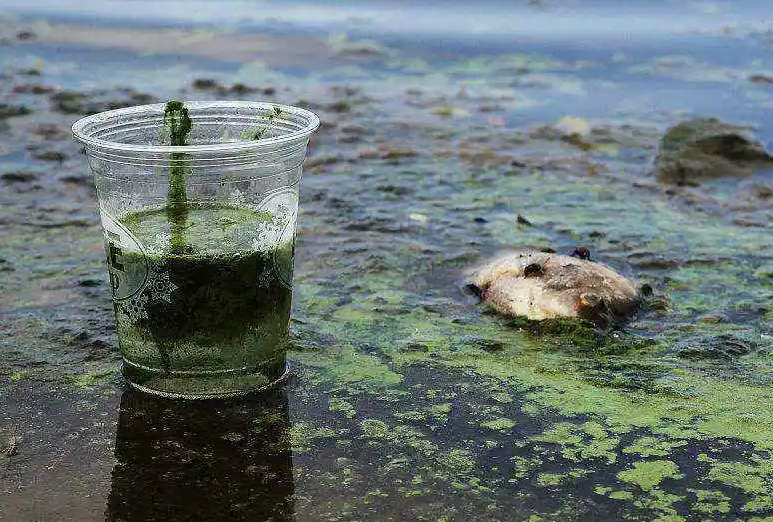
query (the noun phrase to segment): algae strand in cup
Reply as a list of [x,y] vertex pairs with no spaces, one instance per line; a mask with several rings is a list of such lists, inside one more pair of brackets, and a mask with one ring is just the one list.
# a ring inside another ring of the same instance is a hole
[[[171,253],[184,253],[187,249],[187,243],[185,237],[185,232],[189,209],[186,188],[186,177],[187,171],[186,154],[176,152],[170,154],[169,184],[167,198],[166,213],[170,228]],[[161,139],[163,144],[168,144],[172,146],[185,146],[192,125],[187,109],[181,101],[171,99],[165,106]],[[166,372],[171,371],[171,360],[170,355],[163,343],[158,343],[162,363]]]
[[[186,175],[188,170],[185,153],[173,152],[170,156],[169,184],[166,211],[171,233],[171,251],[176,252],[184,252],[187,248],[185,232],[189,209],[186,190]],[[192,127],[188,110],[181,101],[172,100],[166,104],[164,113],[162,141],[172,146],[186,146],[187,137]]]
[[257,129],[256,131],[252,132],[247,131],[243,136],[244,139],[253,140],[257,141],[261,139],[270,128],[274,120],[280,116],[282,112],[281,108],[277,105],[273,105],[271,110],[267,116],[265,124]]

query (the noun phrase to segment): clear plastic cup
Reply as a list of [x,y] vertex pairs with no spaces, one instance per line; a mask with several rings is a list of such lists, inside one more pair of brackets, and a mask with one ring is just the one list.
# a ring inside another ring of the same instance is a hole
[[95,179],[124,375],[133,387],[160,396],[187,398],[230,397],[269,387],[285,377],[291,300],[295,233],[299,184],[309,139],[320,123],[316,114],[295,107],[259,102],[214,101],[185,103],[193,124],[185,146],[160,145],[164,128],[164,104],[154,104],[109,111],[81,119],[72,126],[75,138],[83,143]]

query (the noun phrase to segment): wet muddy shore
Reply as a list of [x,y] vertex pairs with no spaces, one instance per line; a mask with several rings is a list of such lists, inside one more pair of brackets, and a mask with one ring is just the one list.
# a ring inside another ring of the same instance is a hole
[[[449,43],[278,31],[272,35],[189,26],[155,27],[38,17],[3,17],[0,33],[0,520],[153,520],[175,511],[183,521],[205,514],[212,520],[433,520],[765,521],[773,519],[773,260],[773,169],[766,165],[685,184],[659,178],[655,161],[668,128],[695,117],[714,117],[728,124],[748,126],[749,137],[772,152],[773,62],[769,37],[740,25],[707,34],[682,34],[653,43],[567,47],[563,42],[474,44],[463,39]],[[309,107],[324,121],[313,139],[302,183],[293,299],[291,379],[277,394],[230,406],[194,405],[190,411],[144,400],[127,392],[116,372],[119,358],[93,184],[86,159],[68,128],[81,114],[171,99],[258,99]],[[535,248],[566,254],[580,248],[653,293],[628,323],[602,331],[576,322],[537,324],[502,317],[463,291],[464,272],[504,250]],[[196,513],[185,507],[190,493],[169,485],[174,482],[213,488]],[[182,425],[195,435],[196,445],[177,429]],[[158,512],[134,509],[152,501]],[[230,484],[231,500],[216,484]]]

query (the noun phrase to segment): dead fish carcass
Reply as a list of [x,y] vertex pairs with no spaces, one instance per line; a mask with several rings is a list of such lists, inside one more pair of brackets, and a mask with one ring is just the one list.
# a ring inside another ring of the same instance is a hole
[[631,281],[604,265],[579,256],[568,256],[531,250],[508,253],[477,269],[473,274],[467,286],[483,300],[491,304],[496,311],[504,315],[522,317],[532,320],[564,318],[579,318],[598,324],[607,324],[623,320],[634,311],[641,299],[640,293]]

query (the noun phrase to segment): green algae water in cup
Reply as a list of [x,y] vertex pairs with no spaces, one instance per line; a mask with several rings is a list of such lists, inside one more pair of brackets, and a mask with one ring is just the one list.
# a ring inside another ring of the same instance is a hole
[[300,108],[259,102],[174,102],[107,111],[76,121],[72,133],[83,144],[95,178],[124,375],[134,388],[159,395],[184,398],[230,397],[269,387],[285,376],[299,184],[309,139],[320,123],[316,115]]

